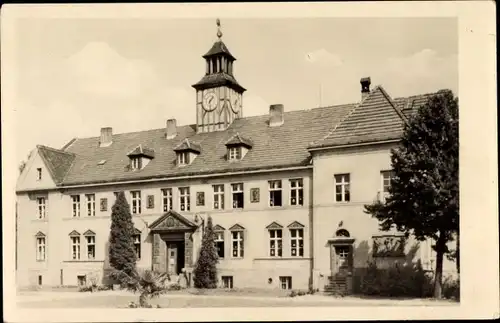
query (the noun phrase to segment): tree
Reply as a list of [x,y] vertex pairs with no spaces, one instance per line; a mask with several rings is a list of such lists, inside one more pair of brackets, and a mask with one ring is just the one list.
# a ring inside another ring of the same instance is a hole
[[449,90],[442,90],[430,98],[428,102],[417,111],[407,122],[399,148],[391,150],[391,159],[394,175],[391,179],[391,185],[388,198],[383,203],[378,201],[370,205],[365,205],[365,212],[378,219],[382,230],[386,231],[394,227],[408,235],[412,234],[417,240],[422,241],[431,238],[434,242],[433,248],[436,253],[436,264],[434,288],[434,297],[441,298],[443,257],[451,251],[447,247],[447,243],[458,237],[459,225],[458,132],[458,101]]
[[129,276],[134,274],[136,262],[136,254],[135,254],[133,237],[134,231],[134,225],[132,221],[132,217],[130,211],[130,207],[123,192],[119,192],[115,203],[112,208],[111,219],[111,224],[109,242],[109,261],[111,266],[115,271],[122,272]]
[[216,265],[218,261],[218,256],[215,241],[215,235],[213,229],[212,218],[208,217],[207,223],[202,240],[202,243],[199,256],[194,270],[194,288],[217,288],[217,270]]

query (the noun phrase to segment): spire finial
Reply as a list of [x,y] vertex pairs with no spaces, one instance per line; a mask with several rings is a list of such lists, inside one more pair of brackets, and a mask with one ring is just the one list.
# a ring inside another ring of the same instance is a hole
[[216,21],[217,27],[218,27],[217,36],[219,39],[220,40],[223,34],[222,35],[221,29],[221,25],[220,20],[218,17]]

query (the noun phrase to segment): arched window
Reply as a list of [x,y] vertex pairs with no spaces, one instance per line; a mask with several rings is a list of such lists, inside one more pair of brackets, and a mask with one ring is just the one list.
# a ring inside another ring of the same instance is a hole
[[336,231],[336,236],[339,237],[350,237],[350,235],[349,231],[348,231],[344,229],[340,229]]

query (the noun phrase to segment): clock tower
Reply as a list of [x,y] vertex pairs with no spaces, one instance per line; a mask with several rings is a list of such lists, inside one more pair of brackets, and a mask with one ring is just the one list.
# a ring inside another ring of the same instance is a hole
[[239,85],[233,75],[233,64],[236,59],[229,51],[227,47],[221,40],[222,35],[220,21],[218,18],[217,23],[218,30],[217,34],[218,40],[214,43],[212,47],[203,57],[206,61],[206,69],[205,76],[197,83],[192,86],[196,91],[197,127],[197,132],[208,132],[224,130],[236,119],[242,117],[242,98],[243,94],[246,89]]

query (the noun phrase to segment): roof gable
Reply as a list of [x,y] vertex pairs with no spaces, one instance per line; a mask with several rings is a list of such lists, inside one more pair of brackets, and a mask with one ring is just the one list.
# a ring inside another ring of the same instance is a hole
[[382,86],[377,86],[372,90],[368,96],[345,117],[327,136],[311,145],[310,148],[342,146],[361,143],[372,142],[395,139],[399,139],[402,134],[406,118],[383,88]]
[[170,210],[155,221],[148,227],[153,231],[176,230],[191,230],[196,228],[197,226],[183,216],[176,212],[172,210]]
[[179,152],[185,151],[189,151],[194,152],[198,154],[201,153],[201,145],[195,142],[191,141],[187,138],[186,138],[179,144],[174,148],[174,151]]
[[267,226],[266,229],[271,230],[281,229],[284,227],[276,222],[273,222]]
[[143,146],[144,145],[140,144],[139,145],[127,154],[127,156],[131,157],[138,156],[136,157],[143,156],[153,159],[155,157],[154,150]]
[[213,228],[213,231],[225,231],[225,228],[219,225],[215,225]]
[[289,227],[287,228],[293,229],[297,229],[304,228],[304,225],[303,225],[297,221],[295,221],[286,227]]
[[245,229],[244,227],[239,224],[237,224],[233,225],[233,226],[229,228],[229,231],[244,231]]
[[230,138],[225,144],[227,147],[240,146],[244,146],[247,148],[251,148],[253,145],[252,141],[248,138],[241,136],[238,132]]
[[80,233],[78,231],[74,230],[70,232],[69,235],[70,236],[80,236]]
[[71,167],[73,162],[75,158],[74,154],[48,147],[39,145],[37,147],[40,155],[42,159],[45,163],[52,177],[57,184],[63,181],[65,176]]

